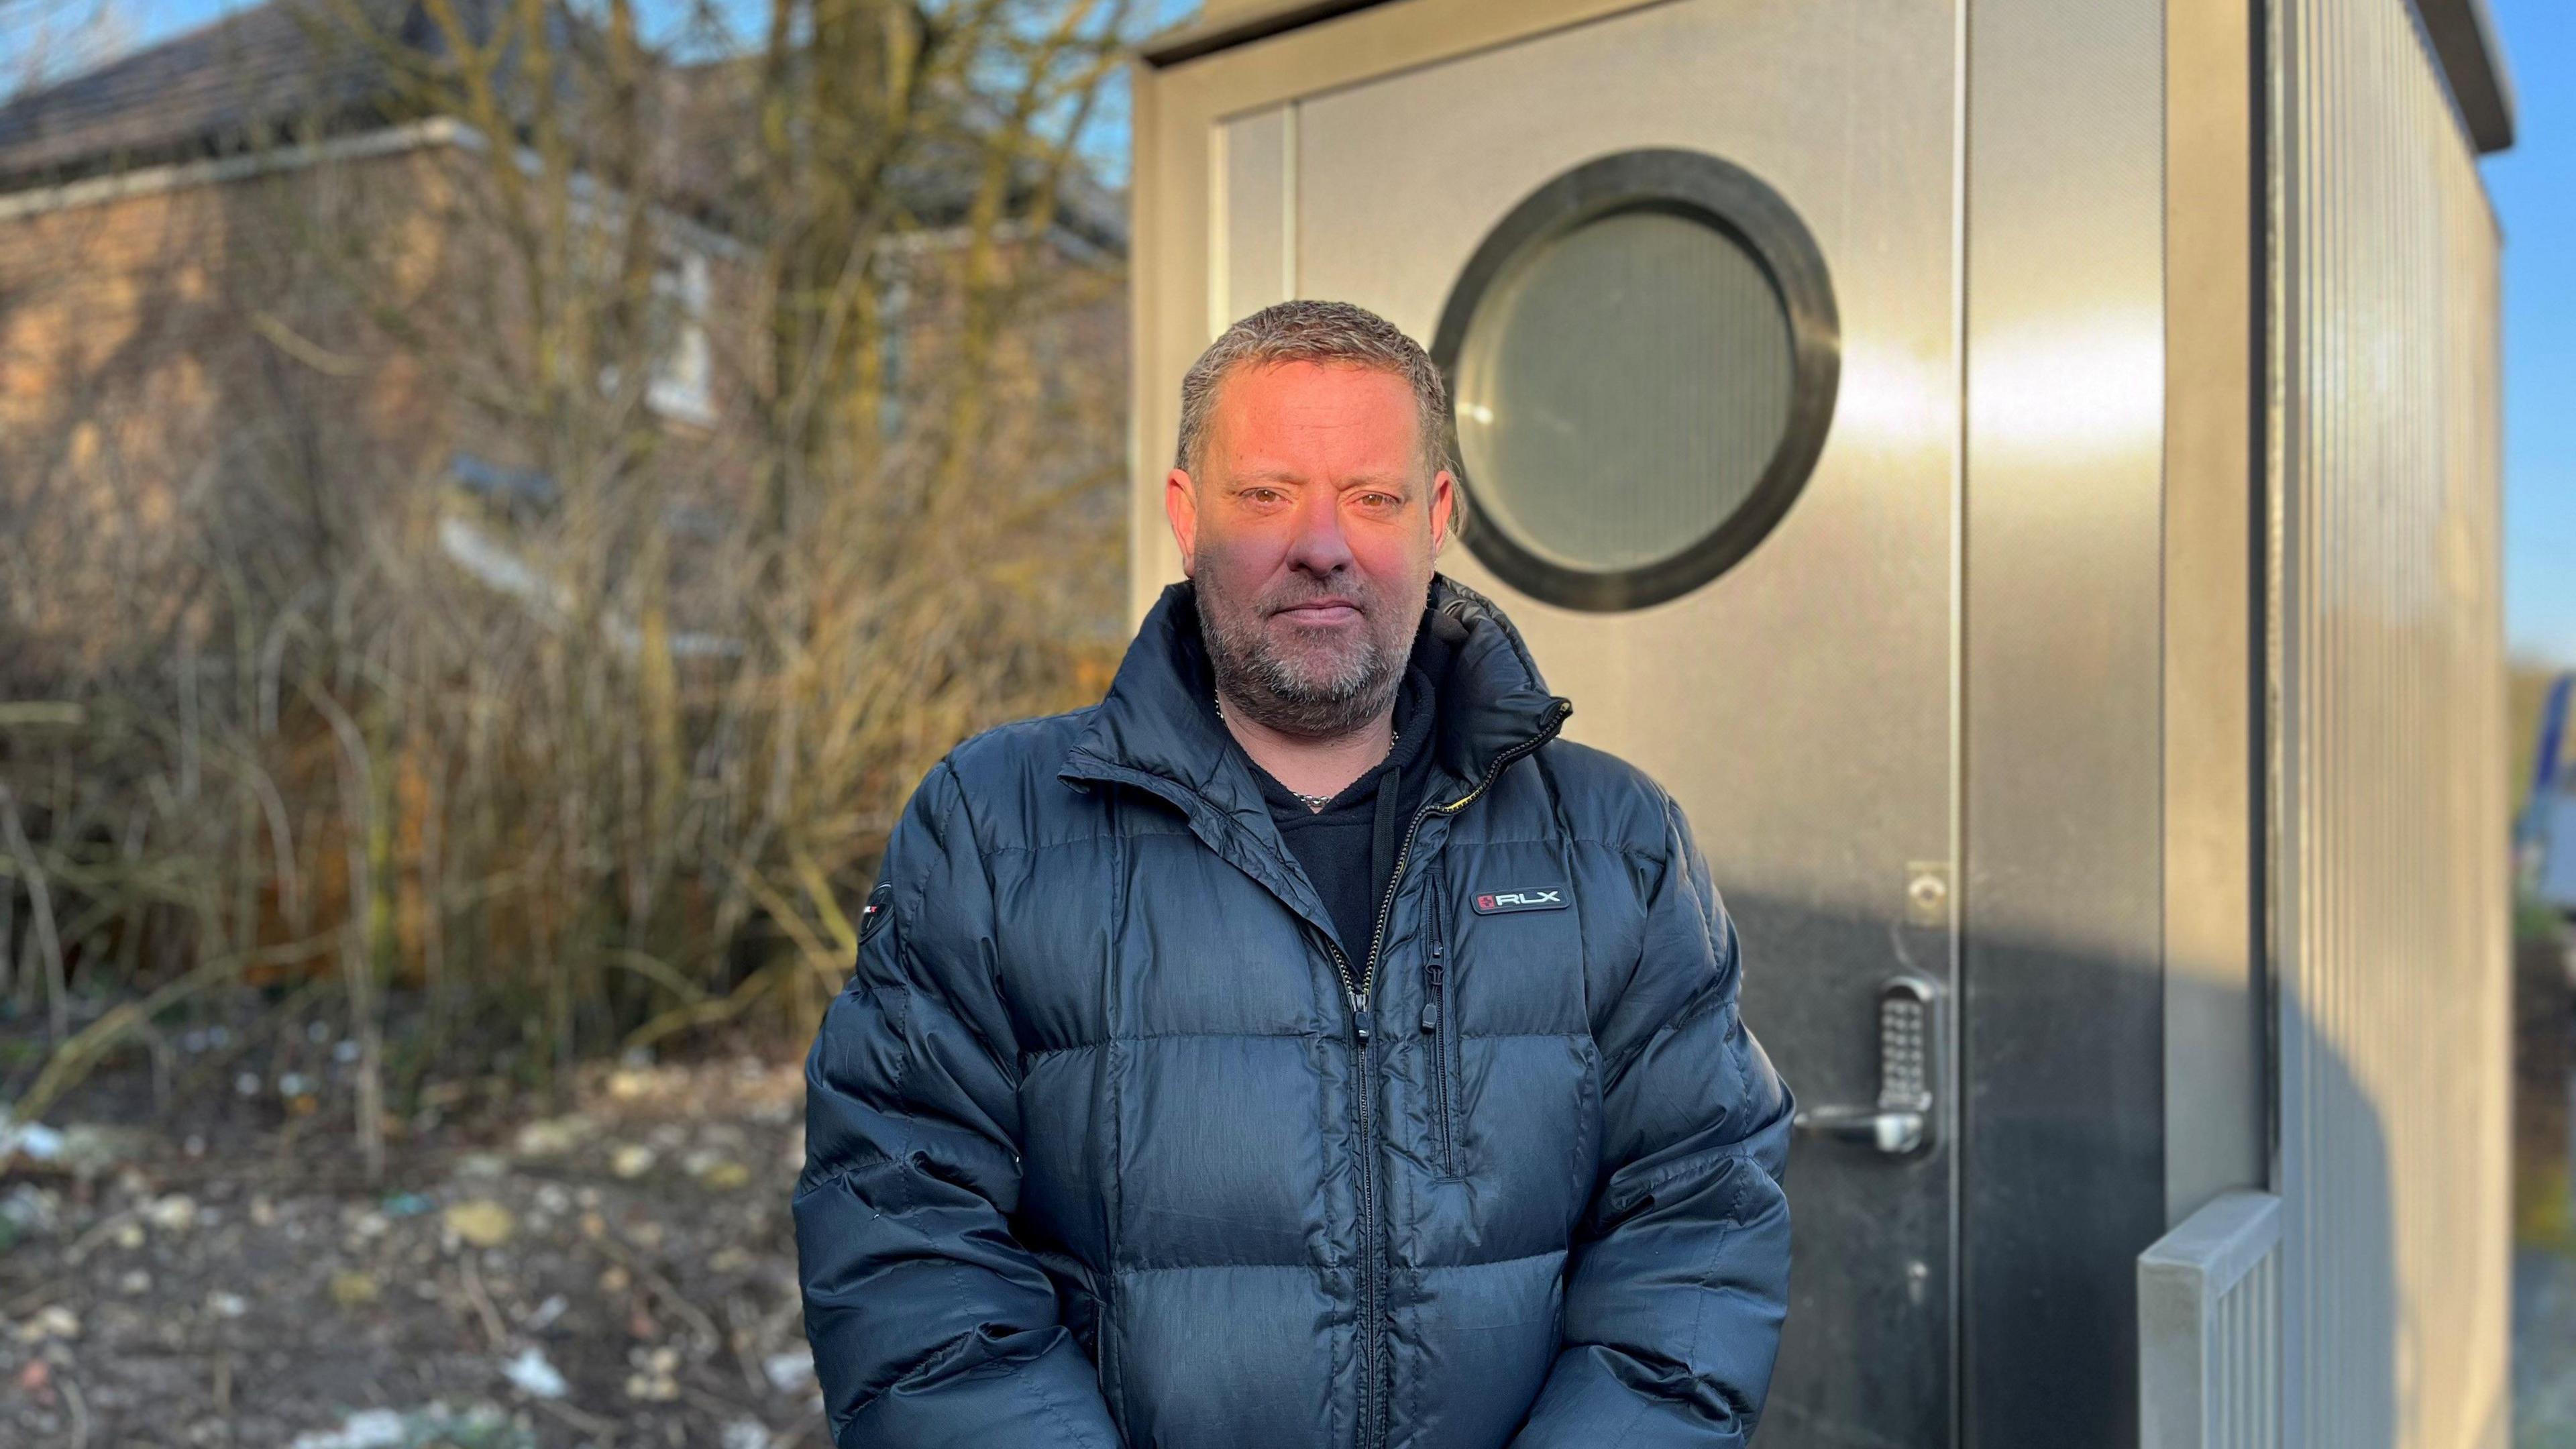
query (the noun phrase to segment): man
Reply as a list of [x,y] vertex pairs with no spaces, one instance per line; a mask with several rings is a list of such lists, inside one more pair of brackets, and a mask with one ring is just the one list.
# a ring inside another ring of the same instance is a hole
[[832,1004],[808,1059],[807,1163],[793,1195],[807,1327],[838,1446],[1399,1447],[1744,1445],[1762,1407],[1785,1305],[1790,1227],[1780,1185],[1792,1099],[1737,1014],[1738,942],[1678,807],[1640,771],[1557,735],[1568,713],[1496,606],[1433,571],[1454,519],[1443,382],[1422,350],[1381,318],[1342,303],[1290,302],[1237,322],[1190,370],[1166,507],[1190,577],[1161,595],[1100,705],[988,731],[956,747],[922,782],[892,836],[848,990]]

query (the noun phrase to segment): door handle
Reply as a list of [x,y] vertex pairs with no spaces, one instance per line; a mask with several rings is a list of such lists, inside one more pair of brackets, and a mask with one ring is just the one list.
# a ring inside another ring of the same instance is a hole
[[1898,975],[1882,985],[1877,998],[1881,1079],[1877,1100],[1872,1105],[1829,1105],[1799,1110],[1792,1119],[1794,1129],[1869,1147],[1886,1156],[1908,1156],[1928,1148],[1937,1133],[1933,1087],[1940,1050],[1937,984],[1916,975]]
[[1837,1139],[1872,1146],[1881,1153],[1893,1156],[1910,1155],[1926,1144],[1929,1133],[1927,1113],[1913,1110],[1885,1110],[1864,1106],[1842,1105],[1800,1110],[1793,1119],[1793,1127]]

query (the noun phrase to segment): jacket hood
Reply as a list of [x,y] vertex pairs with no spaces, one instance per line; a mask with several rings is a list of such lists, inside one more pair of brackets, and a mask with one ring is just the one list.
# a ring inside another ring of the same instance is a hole
[[[1185,579],[1168,586],[1144,619],[1105,696],[1070,752],[1061,773],[1066,779],[1147,777],[1181,786],[1242,823],[1268,825],[1268,808],[1232,741],[1201,697],[1206,686],[1194,582]],[[1434,744],[1435,788],[1467,789],[1482,780],[1499,755],[1555,729],[1572,703],[1551,693],[1517,630],[1494,602],[1443,574],[1434,574],[1421,624],[1449,646],[1450,664],[1439,684],[1438,731]]]

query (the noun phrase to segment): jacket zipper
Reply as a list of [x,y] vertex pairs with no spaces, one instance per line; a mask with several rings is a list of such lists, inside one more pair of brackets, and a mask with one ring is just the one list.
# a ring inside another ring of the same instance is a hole
[[1361,1310],[1363,1379],[1358,1439],[1362,1449],[1384,1443],[1382,1378],[1383,1330],[1379,1305],[1384,1286],[1378,1281],[1384,1258],[1378,1249],[1375,1200],[1377,1172],[1369,1047],[1374,1031],[1371,1002],[1380,949],[1420,826],[1434,813],[1454,815],[1482,795],[1508,766],[1554,738],[1570,711],[1570,702],[1559,696],[1552,703],[1538,733],[1495,756],[1482,779],[1468,793],[1444,805],[1421,806],[1406,831],[1382,899],[1363,973],[1354,985],[1345,953],[1327,937],[1326,943],[1351,1003],[1356,1047],[1356,1100],[1361,1160],[1357,1181],[1362,1264]]
[[1436,899],[1430,913],[1432,935],[1426,966],[1426,985],[1422,1029],[1429,1042],[1433,1103],[1442,1174],[1453,1178],[1457,1173],[1453,1136],[1450,1080],[1447,1063],[1448,1038],[1455,1030],[1446,996],[1445,969],[1445,909]]
[[1355,1092],[1360,1170],[1356,1178],[1361,1273],[1360,1298],[1362,1393],[1356,1442],[1364,1449],[1370,1444],[1373,1411],[1376,1407],[1380,1345],[1378,1341],[1378,1260],[1375,1217],[1375,1132],[1371,1086],[1374,1075],[1369,1049],[1375,1025],[1361,988],[1353,985],[1348,960],[1338,943],[1328,937],[1324,938],[1353,1010]]

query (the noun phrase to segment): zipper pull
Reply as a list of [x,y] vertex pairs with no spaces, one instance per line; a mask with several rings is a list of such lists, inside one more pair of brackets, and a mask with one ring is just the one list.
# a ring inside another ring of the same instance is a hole
[[1425,1001],[1421,1019],[1421,1031],[1427,1035],[1436,1032],[1438,1020],[1438,1003],[1436,998]]
[[1369,1042],[1374,1028],[1373,1013],[1366,1009],[1355,1009],[1355,1027],[1357,1042],[1363,1049]]

